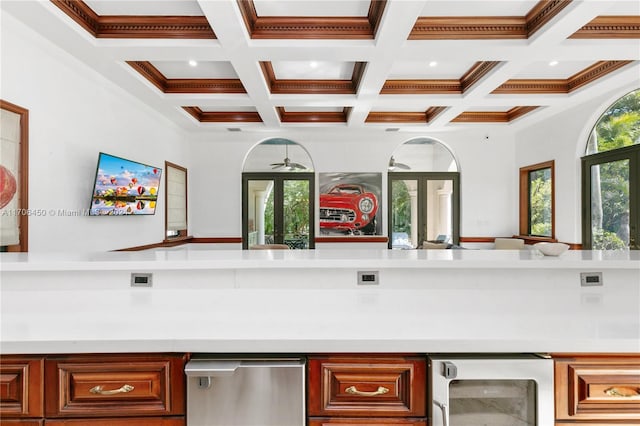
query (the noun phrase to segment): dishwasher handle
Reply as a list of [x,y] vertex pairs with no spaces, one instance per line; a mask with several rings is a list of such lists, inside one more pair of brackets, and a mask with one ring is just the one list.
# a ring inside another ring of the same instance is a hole
[[257,359],[235,360],[203,359],[193,359],[187,362],[185,366],[185,374],[189,377],[223,377],[233,375],[238,368],[250,368],[254,367],[279,368],[304,367],[305,363],[304,359],[288,359],[277,358],[275,359]]

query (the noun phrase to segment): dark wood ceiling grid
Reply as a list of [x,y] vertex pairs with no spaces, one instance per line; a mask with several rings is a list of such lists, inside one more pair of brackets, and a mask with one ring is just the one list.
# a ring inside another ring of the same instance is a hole
[[640,16],[598,16],[571,36],[572,39],[640,39]]
[[377,1],[371,1],[367,17],[321,17],[283,16],[279,17],[273,16],[261,17],[257,15],[253,0],[237,0],[245,24],[251,39],[374,39],[386,4],[386,0]]
[[155,67],[149,61],[126,61],[129,65],[157,87],[164,93],[208,93],[212,94],[219,93],[247,93],[240,79],[168,79]]
[[527,39],[547,23],[563,9],[570,4],[572,0],[542,0],[530,10],[526,16],[517,16],[471,17],[461,16],[439,17],[419,17],[409,36],[410,40],[474,39]]
[[[566,7],[571,4],[573,0],[541,0],[524,16],[478,16],[418,17],[408,38],[414,40],[526,39],[545,26]],[[341,17],[257,16],[254,0],[236,0],[250,37],[256,39],[375,39],[387,1],[371,1],[367,16],[353,17]],[[205,16],[99,16],[83,0],[49,0],[96,38],[117,38],[216,39],[215,34]],[[566,79],[509,79],[495,89],[491,94],[568,94],[628,65],[634,61],[600,61]],[[478,61],[460,79],[406,79],[386,80],[379,94],[412,95],[447,94],[464,94],[502,63],[497,61]],[[201,94],[247,94],[240,79],[167,78],[149,61],[127,61],[129,65],[164,93]],[[271,94],[324,94],[357,95],[366,66],[366,62],[356,62],[351,80],[276,79],[272,63],[266,59],[260,65]],[[640,39],[640,16],[598,16],[571,35],[570,39]],[[365,119],[365,123],[428,123],[448,108],[438,105],[423,112],[370,112]],[[338,112],[287,112],[285,107],[275,107],[282,123],[340,123],[347,122],[351,108],[347,107]],[[530,106],[517,106],[506,112],[464,112],[451,121],[457,123],[484,122],[510,122],[537,108]],[[185,110],[200,122],[263,122],[258,112],[205,112],[196,106],[185,106]]]
[[198,107],[191,106],[182,108],[191,115],[198,121],[202,123],[236,123],[259,122],[263,122],[260,116],[257,112],[247,111],[227,111],[223,112],[219,111],[215,111],[211,112],[207,111],[203,111]]
[[497,88],[491,93],[495,94],[567,94],[600,78],[633,62],[631,61],[600,61],[566,79],[513,79],[509,80]]
[[276,107],[277,111],[280,117],[281,122],[286,123],[346,123],[351,109],[350,107],[345,107],[340,111],[319,111],[315,112],[309,111],[310,112],[300,111],[288,111],[283,107]]
[[260,65],[271,94],[356,94],[366,64],[362,62],[355,62],[351,80],[330,80],[308,79],[277,79],[271,62],[263,61]]
[[152,38],[175,39],[216,39],[215,34],[205,16],[98,16],[83,0],[50,0],[57,6],[95,37],[100,38]]
[[496,111],[468,111],[461,114],[452,120],[452,122],[461,123],[509,123],[538,108],[538,106],[518,106],[504,112]]

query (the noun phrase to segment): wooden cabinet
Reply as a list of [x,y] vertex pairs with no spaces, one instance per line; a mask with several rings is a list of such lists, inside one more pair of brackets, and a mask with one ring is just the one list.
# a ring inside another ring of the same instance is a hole
[[375,355],[355,355],[351,356],[309,356],[308,385],[308,404],[309,426],[348,425],[426,425],[426,358],[417,356]]
[[20,425],[39,424],[37,420],[27,420],[31,418],[39,418],[43,416],[43,396],[44,388],[43,384],[44,362],[44,357],[16,356],[1,356],[0,361],[0,415],[4,422],[8,423],[8,419],[21,419]]
[[184,366],[187,356],[178,354],[110,354],[106,355],[53,355],[41,357],[17,356],[1,356],[1,386],[0,416],[3,424],[14,424],[22,426],[64,426],[185,426],[186,404]]
[[640,355],[575,356],[567,355],[555,355],[555,382],[556,426],[572,425],[576,426],[576,422],[586,421],[584,425],[595,426],[606,425],[623,425],[640,424]]

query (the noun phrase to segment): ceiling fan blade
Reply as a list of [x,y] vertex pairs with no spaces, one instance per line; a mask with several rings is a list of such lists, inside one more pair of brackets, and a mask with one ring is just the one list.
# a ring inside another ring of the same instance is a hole
[[395,163],[394,166],[398,168],[406,170],[410,170],[410,166],[407,165],[403,163]]
[[298,163],[290,163],[290,167],[291,166],[294,168],[302,169],[305,170],[306,168],[307,167],[303,165]]

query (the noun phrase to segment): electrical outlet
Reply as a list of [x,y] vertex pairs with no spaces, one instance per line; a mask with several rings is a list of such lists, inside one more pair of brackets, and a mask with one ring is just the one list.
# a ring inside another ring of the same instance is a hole
[[379,271],[357,271],[357,285],[379,285]]
[[153,273],[131,273],[131,287],[152,287],[152,281]]
[[602,272],[581,272],[580,275],[580,282],[582,287],[603,286],[603,279]]

